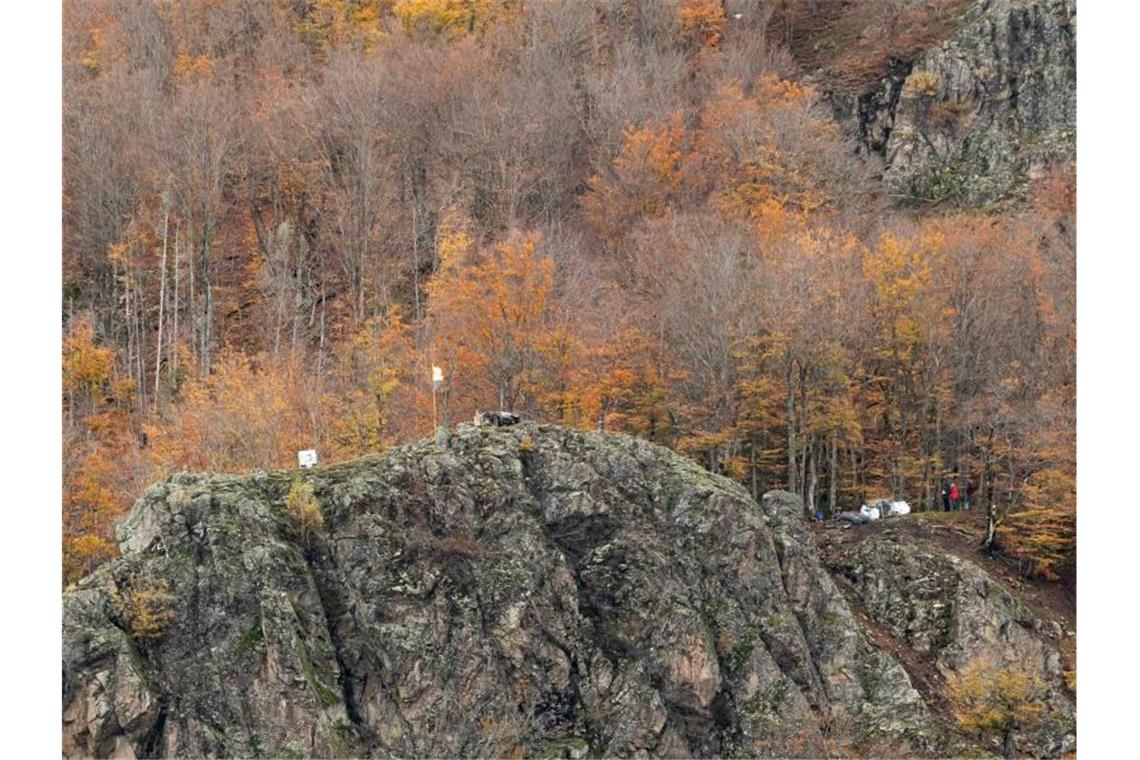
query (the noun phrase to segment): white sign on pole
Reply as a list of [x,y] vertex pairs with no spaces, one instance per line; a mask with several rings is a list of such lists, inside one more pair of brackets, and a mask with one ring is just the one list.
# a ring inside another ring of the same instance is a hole
[[318,460],[317,453],[315,449],[298,451],[297,455],[298,459],[298,463],[301,468],[312,468],[317,464]]
[[432,365],[432,376],[433,386],[437,388],[442,384],[444,378],[442,369],[440,367]]

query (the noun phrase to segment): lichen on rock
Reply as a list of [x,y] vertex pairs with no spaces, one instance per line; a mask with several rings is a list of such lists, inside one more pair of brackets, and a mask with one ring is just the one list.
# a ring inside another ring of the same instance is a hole
[[[958,739],[930,713],[897,660],[873,649],[815,554],[798,513],[799,497],[772,492],[758,505],[740,486],[660,447],[626,436],[523,423],[506,429],[470,426],[377,456],[295,474],[259,472],[246,477],[177,475],[150,489],[138,502],[119,533],[123,555],[64,594],[64,737],[68,755],[203,756],[680,756],[851,754],[866,746],[902,755],[937,755]],[[168,579],[172,615],[160,638],[138,639],[117,619],[111,599],[115,589],[140,577]],[[300,477],[319,505],[323,518],[310,535],[301,536],[284,503]]]

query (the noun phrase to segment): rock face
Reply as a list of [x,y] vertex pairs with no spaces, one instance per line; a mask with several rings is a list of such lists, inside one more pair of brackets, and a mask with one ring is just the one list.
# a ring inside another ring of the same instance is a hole
[[1013,667],[1041,685],[1045,709],[1040,723],[1013,736],[1018,756],[1055,757],[1067,753],[1075,743],[1074,703],[1064,685],[1061,659],[1055,642],[1065,633],[1056,625],[1040,621],[1002,585],[973,563],[899,539],[893,532],[888,531],[860,543],[854,551],[832,560],[834,573],[852,591],[857,607],[922,659],[934,665],[942,678],[954,678],[973,661],[985,662],[994,669]]
[[884,183],[891,196],[904,203],[948,201],[978,206],[1023,193],[1029,180],[1041,175],[1054,163],[1070,163],[1075,155],[1076,92],[1075,0],[979,0],[966,11],[961,28],[938,47],[910,62],[896,61],[881,87],[858,98],[859,135],[869,152],[880,154],[885,161]]
[[[177,475],[147,491],[119,531],[123,555],[64,593],[64,737],[66,754],[108,756],[506,756],[579,757],[601,755],[943,755],[959,745],[942,720],[932,715],[896,659],[871,645],[817,557],[804,528],[797,496],[771,492],[757,505],[741,488],[666,450],[632,438],[524,424],[508,428],[466,427],[380,457],[299,473],[259,473],[246,477]],[[321,517],[299,516],[296,477],[308,484]]]

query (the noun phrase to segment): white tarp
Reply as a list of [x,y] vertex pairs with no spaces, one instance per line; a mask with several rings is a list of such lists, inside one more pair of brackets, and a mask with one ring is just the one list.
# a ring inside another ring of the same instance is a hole
[[911,509],[906,501],[894,501],[890,503],[889,510],[889,514],[893,516],[898,515],[905,515],[910,513]]
[[880,509],[876,507],[870,507],[866,505],[862,505],[859,513],[870,520],[879,520],[881,517]]

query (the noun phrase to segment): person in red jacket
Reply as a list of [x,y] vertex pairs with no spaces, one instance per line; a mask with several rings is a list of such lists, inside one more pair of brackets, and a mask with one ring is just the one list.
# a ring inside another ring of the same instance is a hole
[[957,485],[952,482],[950,488],[950,492],[949,494],[951,507],[951,511],[957,511],[958,508],[959,492]]

